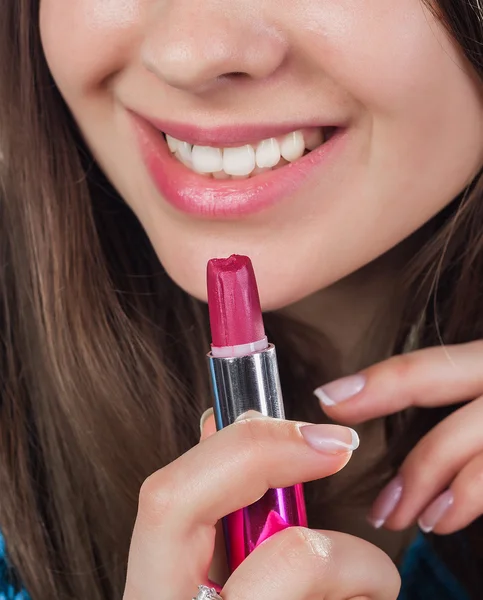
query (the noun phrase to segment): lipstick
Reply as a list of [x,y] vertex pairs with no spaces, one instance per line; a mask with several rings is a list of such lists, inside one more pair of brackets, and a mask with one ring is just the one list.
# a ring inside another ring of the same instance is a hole
[[[211,351],[208,355],[214,401],[214,412],[218,431],[231,424],[241,415],[249,410],[255,410],[269,417],[284,419],[285,417],[275,346],[269,343],[265,334],[257,286],[252,263],[247,256],[233,255],[227,259],[210,259],[207,269],[208,301],[212,339]],[[306,526],[307,522],[302,484],[286,488],[269,490],[260,500],[225,517],[224,522],[225,541],[229,565],[231,572],[261,543],[273,534],[290,526]]]

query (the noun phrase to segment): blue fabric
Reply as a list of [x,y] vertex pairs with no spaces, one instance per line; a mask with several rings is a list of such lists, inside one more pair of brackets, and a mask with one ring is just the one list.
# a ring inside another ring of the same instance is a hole
[[6,558],[6,552],[4,538],[0,535],[0,600],[29,600],[29,596],[26,591],[18,588],[14,583],[14,578]]
[[469,597],[453,575],[440,560],[425,537],[421,533],[407,551],[403,564],[400,570],[402,581],[402,589],[398,600],[426,600],[430,599],[447,600],[469,600]]
[[[445,566],[440,561],[422,534],[408,550],[401,569],[402,583],[401,593],[398,600],[469,600],[468,596]],[[26,591],[18,589],[13,582],[13,577],[8,565],[3,537],[0,534],[0,600],[29,600],[29,596]]]

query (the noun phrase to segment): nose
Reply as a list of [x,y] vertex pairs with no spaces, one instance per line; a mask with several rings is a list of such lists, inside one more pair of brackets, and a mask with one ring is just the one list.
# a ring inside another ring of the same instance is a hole
[[193,93],[205,92],[230,78],[241,77],[260,80],[270,77],[283,63],[287,53],[287,43],[283,35],[260,10],[261,0],[202,0],[165,0],[156,3],[156,12],[148,26],[141,49],[143,65],[170,86]]

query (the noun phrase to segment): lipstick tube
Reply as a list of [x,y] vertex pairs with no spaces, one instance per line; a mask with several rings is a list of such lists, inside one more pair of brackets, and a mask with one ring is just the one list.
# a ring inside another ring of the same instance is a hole
[[[262,328],[263,337],[253,342],[219,346],[212,345],[212,351],[207,355],[214,400],[214,412],[218,431],[231,424],[241,415],[250,410],[255,410],[269,417],[284,419],[285,415],[275,348],[273,344],[269,344]],[[261,543],[273,534],[290,526],[307,526],[307,521],[302,484],[286,488],[271,489],[258,501],[227,516],[224,520],[224,531],[228,562],[231,572]],[[234,287],[229,293],[219,294],[224,298],[233,298],[240,294],[249,299],[254,297],[259,300],[255,281],[254,277],[238,277]],[[261,324],[261,314],[252,306],[245,312]],[[234,256],[227,260],[233,268],[233,261],[250,261],[247,257]],[[255,293],[246,293],[245,285],[255,287]],[[237,293],[237,284],[243,281],[242,290]],[[213,316],[213,302],[210,306],[210,316]],[[223,323],[229,321],[224,313]],[[254,334],[247,336],[253,338],[257,331],[256,326]],[[243,302],[239,302],[238,307],[243,306]]]
[[[234,357],[216,357],[209,353],[208,358],[215,404],[214,407],[217,429],[221,429],[233,423],[240,415],[249,410],[255,410],[267,416],[281,419],[285,417],[275,349],[271,343],[266,349],[252,354]],[[231,572],[263,541],[278,531],[296,525],[306,526],[307,522],[302,484],[286,488],[269,490],[260,500],[225,517],[224,530],[229,565]]]

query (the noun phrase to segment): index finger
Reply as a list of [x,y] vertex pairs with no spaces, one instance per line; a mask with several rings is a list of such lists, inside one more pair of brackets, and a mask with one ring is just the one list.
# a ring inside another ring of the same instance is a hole
[[[213,525],[222,517],[261,498],[268,489],[286,487],[331,475],[343,468],[350,458],[356,433],[347,428],[334,425],[316,425],[321,437],[334,442],[332,450],[322,444],[317,452],[306,440],[300,429],[306,424],[271,418],[246,418],[209,437],[173,462],[147,479],[141,489],[138,519],[159,520],[162,512],[168,511],[172,518],[181,517],[179,525],[188,530],[195,524],[202,522]],[[346,444],[335,442],[342,438],[346,439]]]
[[314,391],[321,403],[325,412],[338,421],[345,423],[357,423],[398,412],[410,407],[429,407],[443,406],[471,400],[483,394],[483,342],[479,340],[467,344],[433,347],[393,357],[366,369],[357,374],[332,382]]
[[159,590],[163,588],[163,598],[176,599],[183,597],[180,592],[194,589],[197,584],[206,580],[215,542],[215,524],[224,516],[261,498],[269,488],[280,488],[327,476],[339,470],[347,463],[356,444],[355,432],[345,427],[330,425],[313,425],[311,441],[303,431],[303,424],[268,418],[250,418],[238,422],[209,437],[176,460],[147,479],[141,489],[138,513],[131,544],[126,587],[126,598],[159,598]]

